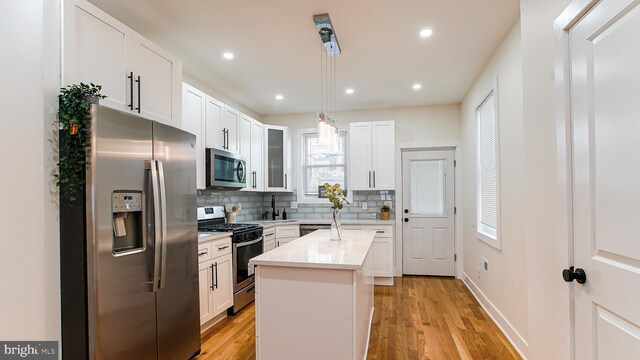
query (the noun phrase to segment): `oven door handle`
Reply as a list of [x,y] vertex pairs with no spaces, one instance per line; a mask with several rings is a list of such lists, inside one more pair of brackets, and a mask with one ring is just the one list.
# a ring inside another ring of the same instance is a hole
[[240,243],[236,243],[235,242],[234,247],[237,248],[243,247],[255,244],[263,240],[263,237],[261,236],[257,239],[252,241]]

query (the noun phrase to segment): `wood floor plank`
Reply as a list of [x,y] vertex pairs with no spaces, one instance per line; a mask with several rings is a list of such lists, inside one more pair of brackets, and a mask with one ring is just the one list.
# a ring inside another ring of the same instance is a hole
[[[368,360],[441,360],[520,359],[518,354],[488,315],[484,311],[463,283],[459,280],[450,278],[406,276],[396,279],[393,287],[379,286],[375,287],[374,312],[368,352]],[[252,360],[256,358],[255,347],[255,306],[251,304],[235,316],[229,317],[213,327],[202,339],[202,353],[196,360]]]

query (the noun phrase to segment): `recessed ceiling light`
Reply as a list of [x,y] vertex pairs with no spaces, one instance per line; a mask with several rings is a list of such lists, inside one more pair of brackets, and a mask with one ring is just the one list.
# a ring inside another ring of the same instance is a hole
[[351,95],[349,94],[353,94],[354,93],[354,89],[350,88],[349,88],[345,90],[345,93]]
[[428,28],[420,31],[419,35],[423,38],[427,38],[431,36],[433,34],[433,30]]
[[234,54],[230,52],[224,52],[223,55],[224,58],[228,60],[230,60],[234,58]]
[[283,100],[284,97],[282,96],[284,95],[278,94],[275,96],[276,101],[277,100]]
[[418,90],[422,88],[422,85],[418,83],[417,83],[412,86],[414,90]]

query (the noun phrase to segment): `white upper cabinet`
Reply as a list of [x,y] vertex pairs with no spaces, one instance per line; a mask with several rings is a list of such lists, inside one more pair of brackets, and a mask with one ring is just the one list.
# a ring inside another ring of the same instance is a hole
[[128,78],[131,70],[129,65],[132,61],[129,57],[129,49],[133,34],[132,30],[93,5],[85,1],[78,1],[66,0],[64,4],[64,28],[63,73],[65,85],[76,84],[81,82],[98,84],[102,85],[102,94],[108,96],[99,103],[123,111],[129,111],[133,110],[132,78]]
[[205,146],[204,142],[205,128],[206,95],[201,91],[183,82],[182,99],[182,129],[195,135],[196,141],[197,189],[206,189],[205,156]]
[[132,53],[135,57],[133,72],[135,76],[134,89],[137,95],[135,110],[139,112],[143,117],[176,127],[180,127],[180,118],[179,113],[180,107],[182,66],[180,61],[172,55],[138,34],[133,34],[134,46]]
[[263,171],[264,165],[264,125],[260,122],[252,118],[245,114],[241,114],[239,139],[240,145],[240,154],[244,157],[247,162],[248,175],[247,176],[247,186],[242,190],[251,191],[264,191],[264,175]]
[[252,141],[251,135],[252,123],[253,119],[249,117],[244,114],[241,114],[240,122],[239,127],[239,153],[246,161],[247,176],[246,177],[246,187],[241,190],[253,191],[253,173],[251,169],[252,161],[251,157]]
[[225,105],[224,109],[223,118],[223,128],[225,132],[225,142],[226,144],[224,149],[231,152],[236,153],[240,152],[238,139],[239,135],[240,119],[240,112],[232,107]]
[[350,124],[349,139],[349,190],[353,191],[364,190],[395,190],[395,126],[393,121],[382,121],[378,122],[359,122]]
[[251,138],[251,165],[250,169],[253,174],[253,187],[254,191],[264,191],[264,176],[265,178],[264,170],[265,166],[264,161],[264,125],[255,119],[252,119]]
[[176,127],[180,127],[181,79],[181,62],[171,55],[98,8],[84,0],[65,0],[64,4],[63,25],[64,30],[63,69],[63,84],[68,85],[82,82],[102,85],[102,93],[108,97],[101,104],[123,111],[129,112]]
[[371,164],[372,160],[371,147],[371,122],[366,123],[351,123],[349,131],[349,170],[348,174],[349,180],[349,191],[364,190],[371,190]]
[[381,121],[377,122],[372,122],[372,183],[374,189],[379,190],[395,190],[395,125],[393,121]]
[[269,125],[265,125],[265,167],[265,191],[292,191],[290,186],[291,182],[290,169],[291,163],[290,156],[291,141],[289,137],[289,132],[287,127]]
[[226,133],[223,128],[223,120],[224,104],[211,96],[207,95],[206,98],[206,119],[205,124],[206,122],[205,148],[213,148],[224,149],[226,144],[225,137]]

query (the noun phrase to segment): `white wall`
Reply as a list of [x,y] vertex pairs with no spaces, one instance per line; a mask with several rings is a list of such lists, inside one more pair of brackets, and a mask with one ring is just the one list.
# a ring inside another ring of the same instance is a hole
[[57,100],[56,96],[59,85],[59,33],[58,26],[59,2],[55,0],[13,0],[0,2],[0,46],[3,56],[3,64],[0,68],[1,87],[0,94],[0,163],[5,172],[0,178],[2,197],[0,204],[0,225],[2,229],[0,244],[0,283],[2,287],[0,294],[0,340],[60,340],[60,320],[58,222],[58,210],[53,200],[58,196],[51,193],[51,183],[55,152],[50,142]]
[[202,80],[187,73],[183,72],[183,81],[213,97],[227,105],[232,107],[239,111],[252,117],[260,121],[262,116],[253,110],[246,106],[239,103],[211,85],[209,82]]
[[[395,120],[395,139],[396,145],[410,143],[418,143],[448,141],[459,141],[461,138],[460,105],[442,105],[440,106],[425,106],[345,111],[336,113],[338,127],[347,126],[352,122],[378,121]],[[296,157],[295,151],[300,148],[296,135],[297,129],[312,128],[317,127],[317,113],[305,113],[303,114],[269,115],[262,116],[262,121],[267,124],[285,126],[290,127],[293,137],[294,160]],[[294,176],[291,181],[297,189],[297,174],[299,170],[294,166]]]
[[[519,350],[526,354],[528,326],[527,301],[525,220],[524,135],[523,131],[522,60],[520,21],[517,21],[506,36],[466,95],[461,105],[463,136],[463,207],[464,215],[463,226],[464,272],[475,288],[481,291],[476,294],[493,305],[485,304],[494,317],[502,319],[502,326]],[[477,158],[477,132],[476,109],[496,85],[499,123],[500,199],[499,207],[501,250],[497,249],[478,239],[476,235],[477,203],[477,178],[476,174]],[[486,273],[480,270],[481,256],[488,260],[490,270]]]
[[[395,120],[396,127],[395,132],[396,143],[415,143],[429,141],[438,141],[461,140],[460,105],[441,105],[439,106],[431,106],[409,107],[362,110],[345,111],[337,112],[337,120],[338,126],[345,126],[352,122],[375,121]],[[263,123],[287,126],[295,130],[302,128],[313,128],[317,126],[317,113],[307,113],[303,114],[267,115],[262,117]]]
[[525,224],[527,247],[527,265],[529,336],[529,359],[570,359],[570,337],[569,287],[561,280],[561,270],[568,265],[569,256],[567,239],[560,237],[558,229],[559,209],[558,201],[562,201],[558,194],[557,171],[555,102],[554,95],[554,43],[553,22],[571,0],[521,0],[523,63],[524,124],[526,197],[527,216]]

